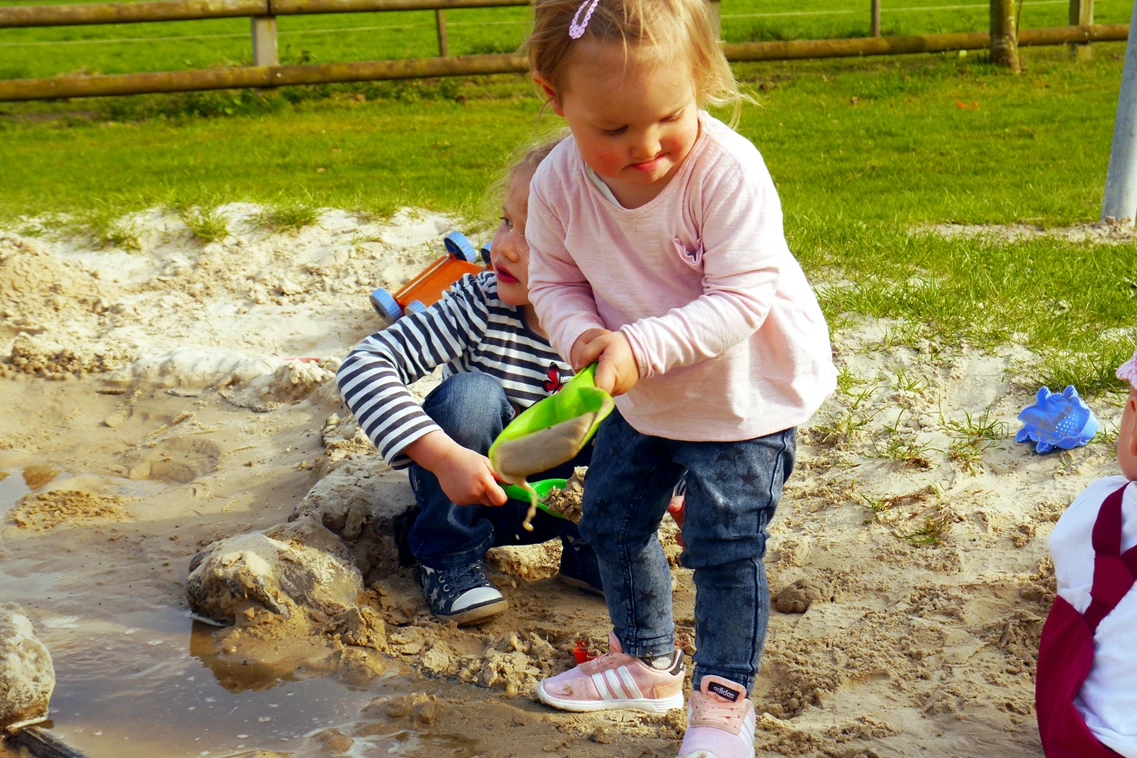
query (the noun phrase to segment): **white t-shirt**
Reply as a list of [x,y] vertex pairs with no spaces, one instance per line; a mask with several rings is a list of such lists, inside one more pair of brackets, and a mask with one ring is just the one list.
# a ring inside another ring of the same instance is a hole
[[[1095,654],[1093,668],[1074,702],[1087,725],[1100,742],[1126,758],[1137,758],[1137,590],[1131,589],[1114,610],[1102,620],[1094,636]],[[1092,531],[1104,499],[1128,481],[1122,475],[1096,480],[1078,496],[1058,521],[1049,540],[1049,547],[1054,560],[1058,594],[1083,614],[1091,603],[1095,553],[1092,544]],[[1137,544],[1137,482],[1124,492],[1123,505],[1122,552]]]

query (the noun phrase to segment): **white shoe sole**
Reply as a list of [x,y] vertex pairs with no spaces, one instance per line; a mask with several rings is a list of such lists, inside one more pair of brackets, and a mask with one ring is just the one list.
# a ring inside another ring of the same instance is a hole
[[611,710],[633,709],[653,713],[664,713],[670,710],[683,707],[684,703],[684,697],[682,693],[666,698],[651,698],[630,699],[624,698],[611,700],[589,701],[583,701],[560,699],[545,692],[543,683],[539,683],[537,689],[538,696],[541,702],[558,709],[573,712],[591,712]]
[[449,615],[434,614],[436,618],[448,622],[452,622],[459,626],[467,625],[482,622],[507,610],[509,605],[505,599],[501,599],[461,612]]

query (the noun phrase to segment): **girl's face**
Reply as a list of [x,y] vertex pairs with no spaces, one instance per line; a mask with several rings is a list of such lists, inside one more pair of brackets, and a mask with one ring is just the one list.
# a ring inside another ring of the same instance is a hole
[[528,291],[528,274],[529,248],[524,236],[527,214],[527,205],[531,175],[522,171],[523,175],[513,177],[507,189],[502,208],[502,217],[491,243],[491,261],[497,277],[498,293],[501,300],[513,306],[524,306],[529,304]]
[[656,62],[629,49],[626,61],[621,46],[585,40],[573,55],[561,93],[554,92],[550,82],[539,74],[534,76],[550,98],[553,109],[565,118],[586,164],[601,177],[624,207],[638,207],[649,202],[662,191],[689,153],[699,134],[698,108],[689,64],[684,60]]
[[1137,480],[1137,389],[1132,389],[1127,400],[1121,421],[1117,443],[1117,450],[1119,462],[1123,474],[1130,480]]

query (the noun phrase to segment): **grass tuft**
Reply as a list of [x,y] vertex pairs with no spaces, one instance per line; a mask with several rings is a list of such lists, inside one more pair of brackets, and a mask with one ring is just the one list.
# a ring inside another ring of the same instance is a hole
[[71,236],[89,239],[94,246],[101,249],[116,248],[129,252],[141,252],[140,231],[134,219],[117,207],[110,205],[103,205],[66,218],[59,217],[59,225],[55,233],[58,236]]
[[275,233],[289,233],[294,234],[307,227],[318,223],[322,209],[306,200],[294,199],[271,204],[265,207],[254,216],[255,221],[261,228],[266,228]]
[[1097,351],[1092,354],[1081,352],[1064,352],[1050,349],[1043,355],[1039,373],[1039,384],[1050,388],[1054,391],[1059,391],[1072,384],[1082,396],[1093,397],[1104,392],[1115,391],[1124,384],[1116,378],[1116,368],[1132,356],[1134,348],[1133,338],[1096,340]]
[[937,507],[930,515],[924,515],[918,527],[913,531],[902,535],[904,540],[914,544],[931,545],[940,545],[945,541],[948,533],[956,518],[955,514],[945,507]]
[[203,245],[224,240],[230,236],[227,219],[214,207],[196,207],[182,209],[179,215],[193,236]]
[[1007,424],[997,419],[991,419],[991,409],[989,406],[982,414],[974,416],[966,411],[962,420],[943,421],[941,411],[941,422],[948,434],[957,437],[948,450],[950,459],[961,464],[966,471],[973,474],[978,473],[984,454],[1005,439],[1009,433]]

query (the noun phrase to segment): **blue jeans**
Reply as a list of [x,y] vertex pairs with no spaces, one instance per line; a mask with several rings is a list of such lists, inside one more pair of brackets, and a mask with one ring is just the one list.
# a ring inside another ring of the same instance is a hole
[[759,438],[735,442],[688,442],[644,435],[634,430],[617,411],[600,425],[586,482],[580,531],[596,551],[614,632],[626,653],[640,657],[665,655],[675,649],[669,566],[656,534],[676,482],[687,472],[683,565],[694,570],[696,638],[694,688],[709,674],[740,683],[751,693],[759,666],[769,615],[769,595],[764,563],[768,526],[792,469],[796,450],[796,429],[790,429]]
[[[421,511],[409,533],[409,548],[421,564],[436,570],[459,568],[480,561],[491,546],[533,544],[560,537],[574,542],[580,536],[576,524],[538,510],[532,522],[533,532],[521,528],[529,503],[511,499],[504,506],[456,505],[445,495],[434,474],[414,463],[410,468],[410,483]],[[478,372],[465,372],[450,377],[428,395],[423,404],[424,411],[458,444],[484,455],[503,428],[517,415],[501,385],[491,376]],[[573,461],[531,478],[569,478],[574,466],[587,466],[593,449],[589,445]]]

